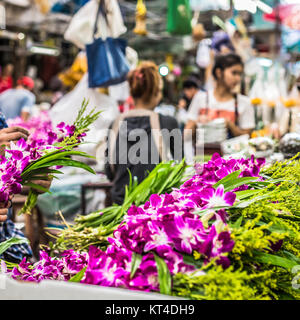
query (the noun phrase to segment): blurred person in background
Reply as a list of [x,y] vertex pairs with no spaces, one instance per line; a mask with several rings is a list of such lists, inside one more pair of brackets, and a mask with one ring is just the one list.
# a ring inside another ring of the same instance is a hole
[[239,136],[245,134],[250,134],[255,127],[255,120],[254,111],[249,98],[236,92],[236,88],[240,85],[243,73],[243,62],[240,56],[233,53],[223,55],[219,55],[216,57],[212,72],[214,79],[214,88],[206,92],[198,92],[194,97],[191,103],[188,113],[188,121],[185,128],[195,130],[198,123],[204,124],[218,118],[222,118],[225,119],[228,132],[228,138]]
[[[177,142],[177,136],[168,141],[162,131],[164,128],[169,134],[174,129],[178,129],[179,137],[182,140],[178,124],[175,118],[163,115],[153,111],[158,105],[162,98],[163,81],[159,73],[157,65],[152,62],[146,61],[141,63],[139,67],[129,73],[128,78],[130,89],[130,94],[134,101],[135,108],[120,115],[110,127],[110,134],[108,138],[107,145],[106,156],[108,161],[105,166],[105,171],[108,178],[113,182],[113,186],[111,190],[111,197],[113,202],[119,205],[123,203],[125,194],[125,186],[129,184],[130,178],[128,170],[130,170],[132,177],[136,177],[140,184],[160,161],[167,160],[170,153],[174,159],[178,154],[177,149],[175,152],[175,147],[181,148]],[[182,147],[180,153],[179,161],[182,157]],[[160,137],[162,134],[162,141],[159,143]]]
[[8,64],[4,66],[3,71],[1,74],[0,81],[0,94],[5,91],[12,88],[13,86],[13,74],[14,68],[12,64]]
[[36,100],[35,96],[32,92],[34,88],[34,81],[29,77],[24,76],[17,81],[17,85],[15,88],[9,89],[4,92],[0,95],[0,111],[3,113],[7,120],[10,119],[14,119],[18,117],[21,117],[23,121],[27,121],[30,116],[31,112]]
[[177,118],[178,121],[180,125],[180,127],[182,130],[187,122],[187,116],[188,112],[191,102],[199,90],[199,86],[196,79],[190,77],[184,81],[182,86],[183,94],[178,103]]
[[183,95],[181,99],[179,101],[178,107],[181,109],[189,110],[188,109],[192,100],[199,90],[199,88],[198,84],[196,80],[192,78],[189,78],[183,82]]

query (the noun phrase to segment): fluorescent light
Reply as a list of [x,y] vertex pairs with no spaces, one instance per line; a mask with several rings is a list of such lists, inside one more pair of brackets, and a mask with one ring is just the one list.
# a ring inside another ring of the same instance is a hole
[[60,52],[59,49],[55,48],[44,47],[38,46],[32,46],[29,50],[31,53],[36,54],[46,55],[55,56],[59,56]]
[[253,14],[256,13],[257,9],[256,3],[254,1],[250,0],[234,0],[234,8],[239,11],[243,11],[246,10]]
[[258,8],[264,12],[268,14],[271,14],[273,12],[273,8],[265,3],[265,2],[258,0],[255,1]]

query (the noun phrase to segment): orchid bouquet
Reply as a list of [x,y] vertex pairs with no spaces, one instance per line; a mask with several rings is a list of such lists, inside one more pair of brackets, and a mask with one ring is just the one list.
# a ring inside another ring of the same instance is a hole
[[[107,239],[108,245],[101,249],[90,245],[88,252],[77,253],[69,250],[55,258],[43,251],[40,261],[33,265],[28,264],[25,260],[18,266],[7,271],[13,278],[38,282],[44,279],[53,279],[137,290],[154,291],[194,299],[300,299],[300,294],[291,287],[292,276],[291,269],[300,264],[300,213],[299,188],[300,162],[292,160],[266,168],[262,159],[223,159],[216,154],[207,164],[196,165],[196,174],[170,193],[152,194],[146,203],[132,205],[119,225]],[[66,261],[66,255],[69,260],[78,262],[78,274]]]
[[63,173],[57,168],[64,166],[78,167],[94,173],[94,170],[82,162],[70,159],[73,155],[91,158],[87,153],[74,150],[82,143],[82,139],[86,134],[86,132],[91,124],[99,117],[100,113],[93,109],[89,114],[85,115],[88,103],[84,100],[80,109],[77,117],[73,125],[68,125],[62,122],[57,127],[57,131],[48,130],[41,136],[36,136],[27,142],[23,139],[19,140],[15,145],[12,141],[9,149],[5,149],[5,155],[0,158],[0,202],[7,202],[10,196],[21,192],[22,186],[26,186],[30,187],[29,195],[25,204],[20,213],[25,213],[30,214],[37,201],[38,194],[37,189],[45,192],[49,191],[33,182],[37,180],[48,180],[50,176]]
[[[69,226],[62,231],[56,241],[54,248],[62,251],[71,248],[78,250],[84,250],[92,244],[105,247],[108,244],[107,239],[120,224],[124,216],[132,204],[139,206],[148,201],[151,194],[157,194],[170,193],[174,188],[177,189],[181,186],[180,190],[185,188],[184,179],[186,167],[183,160],[180,164],[168,163],[162,163],[156,166],[146,179],[138,185],[130,183],[127,189],[125,200],[122,206],[112,206],[85,216],[78,216],[75,220],[75,225]],[[244,183],[257,182],[259,170],[264,163],[261,159],[254,161],[254,159],[226,160],[216,156],[205,165],[196,164],[196,174],[193,178],[200,181],[199,187],[192,189],[194,194],[201,190],[201,186],[206,186],[204,194],[214,192],[213,185],[218,183],[221,179],[227,177],[224,181],[224,186],[233,185],[233,180],[236,186],[236,191],[241,191],[248,188]],[[201,204],[196,206],[197,210],[208,210],[212,203],[206,205],[208,206],[202,208]],[[185,205],[185,201],[182,197],[178,200],[182,202],[181,206]],[[222,202],[213,204],[216,206],[226,203]],[[247,195],[244,194],[243,200],[247,201]],[[232,199],[226,199],[230,206]],[[236,197],[232,193],[229,197]],[[220,188],[217,192],[223,192]],[[248,196],[253,195],[249,191]],[[185,182],[189,184],[192,180]],[[202,194],[198,195],[200,199]],[[206,217],[210,214],[209,212]]]

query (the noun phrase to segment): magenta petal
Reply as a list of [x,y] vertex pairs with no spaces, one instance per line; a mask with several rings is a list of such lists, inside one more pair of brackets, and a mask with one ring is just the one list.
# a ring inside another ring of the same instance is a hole
[[61,129],[65,127],[65,124],[66,123],[62,122],[58,124],[57,127],[57,128]]
[[216,174],[219,179],[223,179],[225,177],[229,174],[229,172],[227,168],[222,168],[218,170],[217,169]]
[[201,198],[205,200],[208,200],[214,196],[214,189],[212,188],[207,188],[201,191]]
[[224,256],[220,256],[220,258],[215,262],[219,265],[222,265],[223,268],[226,269],[230,266],[230,262],[229,258]]
[[156,194],[152,194],[154,195],[151,195],[149,200],[152,207],[157,208],[161,205],[162,200],[160,196]]
[[18,147],[23,149],[24,151],[27,146],[27,144],[25,140],[26,139],[21,138],[23,139],[18,140],[17,144],[16,144]]
[[211,159],[212,162],[213,160],[213,162],[220,159],[221,157],[219,153],[214,153]]
[[224,197],[225,202],[230,206],[232,206],[234,203],[236,199],[236,194],[232,192],[227,192]]
[[190,243],[186,241],[182,241],[181,244],[181,251],[186,253],[191,254],[192,252],[192,248]]
[[215,196],[219,197],[223,197],[224,193],[224,187],[225,186],[221,185],[216,189],[215,194]]

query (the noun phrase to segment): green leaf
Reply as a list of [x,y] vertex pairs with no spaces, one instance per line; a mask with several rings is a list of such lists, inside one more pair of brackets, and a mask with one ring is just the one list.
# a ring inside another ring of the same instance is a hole
[[133,254],[132,261],[130,277],[131,280],[133,278],[138,268],[139,267],[142,260],[142,255],[138,254],[134,252]]
[[87,268],[88,267],[85,267],[75,275],[68,281],[71,282],[77,282],[77,283],[81,281],[83,279],[85,272]]
[[55,160],[41,164],[39,167],[39,168],[56,166],[60,166],[75,167],[81,168],[85,170],[94,174],[95,174],[95,171],[89,166],[81,162],[75,160],[57,159],[59,160]]
[[49,189],[46,188],[39,185],[35,184],[31,182],[29,182],[22,185],[27,186],[33,189],[36,189],[46,193],[51,193]]
[[212,211],[213,210],[217,212],[219,210],[223,209],[227,210],[235,207],[231,206],[217,206],[219,207],[215,207],[201,210],[197,211],[195,211],[192,213],[200,216],[201,216],[208,212]]
[[300,265],[300,258],[299,258],[290,252],[289,252],[285,250],[283,250],[282,253],[284,256],[290,260],[294,261],[298,264]]
[[257,251],[254,254],[254,259],[259,262],[273,265],[285,268],[290,270],[291,269],[295,266],[298,265],[298,262],[285,258],[275,255]]
[[158,274],[158,278],[160,290],[161,295],[162,294],[171,295],[171,277],[170,272],[164,260],[155,254],[154,255],[157,267]]
[[224,188],[231,185],[236,179],[237,181],[239,174],[240,176],[241,170],[238,170],[228,175],[222,179],[217,182],[214,186],[212,187],[216,189],[218,186],[222,184],[224,187]]
[[216,188],[221,185],[225,186],[224,187],[224,191],[227,192],[237,188],[243,185],[251,185],[251,183],[257,183],[257,179],[258,181],[259,177],[244,177],[238,178],[238,177],[241,172],[241,170],[237,171],[236,171],[228,175],[216,183],[213,187]]
[[244,200],[239,202],[232,207],[233,208],[245,208],[251,205],[251,204],[261,200],[269,198],[271,195],[271,193],[267,193],[267,194],[259,196],[249,200]]
[[236,199],[239,200],[243,200],[248,198],[254,195],[259,193],[260,192],[262,191],[260,190],[242,190],[244,191],[239,191],[235,192],[236,195]]
[[191,255],[183,254],[183,259],[184,263],[194,266],[196,269],[200,269],[203,265],[203,261],[199,260],[195,260],[193,256]]
[[240,227],[242,223],[243,217],[243,216],[240,216],[235,223],[230,226],[235,229],[241,228]]
[[51,163],[52,161],[56,161],[61,159],[65,159],[65,157],[69,157],[73,155],[80,156],[88,158],[95,158],[83,152],[77,151],[59,151],[61,152],[54,151],[52,154],[52,152],[42,157],[28,165],[23,172],[24,175],[25,174],[29,171],[33,171],[31,170],[36,169],[44,167],[52,167],[48,165],[42,165],[46,163]]
[[2,254],[8,249],[12,246],[15,245],[20,244],[29,243],[27,239],[25,238],[12,238],[0,243],[0,255]]

